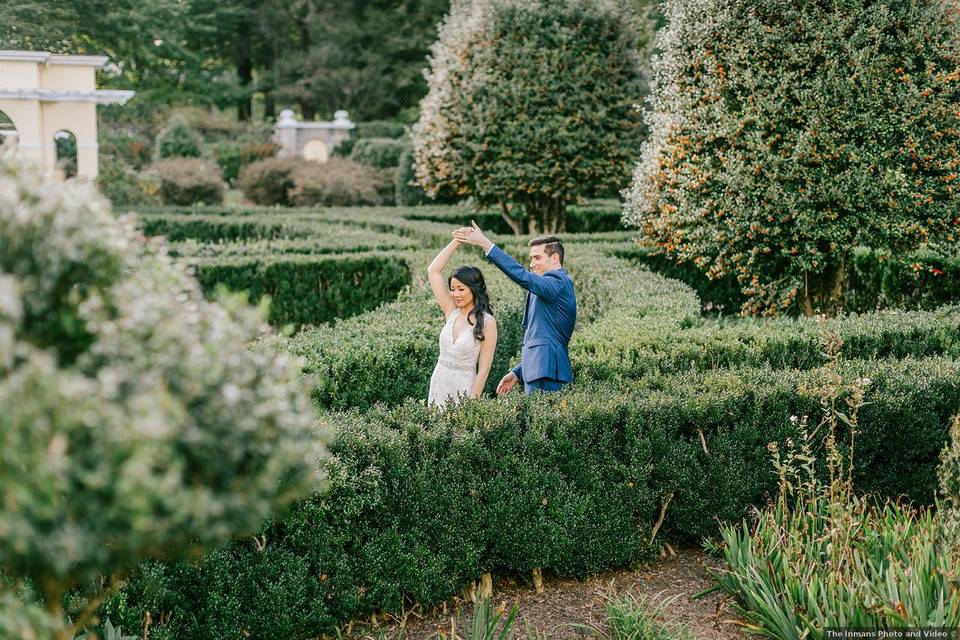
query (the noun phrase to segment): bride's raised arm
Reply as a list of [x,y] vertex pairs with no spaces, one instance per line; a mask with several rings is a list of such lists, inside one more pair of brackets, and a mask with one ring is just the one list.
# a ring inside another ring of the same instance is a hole
[[481,343],[481,348],[478,361],[478,374],[475,380],[470,396],[472,398],[480,397],[486,384],[492,365],[497,343],[497,326],[496,321],[492,315],[485,319],[483,330],[484,339]]
[[446,279],[443,275],[443,271],[450,257],[461,243],[459,239],[454,239],[435,257],[428,267],[428,278],[437,303],[439,304],[445,315],[449,315],[456,306],[450,294],[449,287]]

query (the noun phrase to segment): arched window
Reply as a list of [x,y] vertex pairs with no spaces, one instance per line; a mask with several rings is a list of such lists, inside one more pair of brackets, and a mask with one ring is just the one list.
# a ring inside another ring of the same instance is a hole
[[7,146],[5,145],[15,146],[18,139],[16,128],[13,122],[6,113],[0,110],[0,146]]
[[59,130],[54,135],[54,139],[56,150],[57,166],[63,173],[65,178],[71,178],[77,175],[77,140],[75,134],[67,130]]

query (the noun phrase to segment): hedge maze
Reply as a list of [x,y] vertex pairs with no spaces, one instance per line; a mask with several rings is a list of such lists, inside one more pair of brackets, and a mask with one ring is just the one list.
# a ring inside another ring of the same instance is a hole
[[[274,637],[311,638],[330,633],[349,619],[401,616],[417,604],[428,608],[460,591],[488,571],[529,576],[533,569],[576,576],[643,562],[663,540],[697,542],[716,533],[718,520],[739,521],[776,487],[767,445],[797,435],[791,416],[808,416],[815,425],[823,409],[825,381],[832,376],[867,386],[855,441],[857,490],[929,504],[933,501],[938,455],[960,403],[960,307],[942,306],[957,285],[947,264],[936,287],[924,288],[924,268],[912,279],[895,273],[889,261],[860,256],[856,293],[873,308],[893,301],[913,310],[874,311],[832,319],[742,319],[703,313],[706,283],[634,246],[614,207],[603,204],[572,211],[566,242],[568,267],[576,284],[580,313],[570,350],[577,381],[568,391],[531,400],[519,394],[473,401],[446,412],[424,406],[442,319],[425,285],[425,266],[453,229],[475,217],[482,226],[504,232],[496,216],[447,207],[298,210],[147,211],[141,215],[144,232],[168,236],[172,252],[194,265],[206,292],[223,286],[273,298],[272,321],[303,326],[289,341],[289,349],[302,357],[331,440],[331,457],[321,463],[327,484],[253,539],[241,540],[191,565],[146,564],[106,609],[126,626],[148,611],[165,613],[163,628],[173,638]],[[518,356],[523,294],[476,251],[464,247],[452,263],[480,265],[489,285],[501,335],[490,387]],[[526,244],[508,234],[496,240],[521,260]]]

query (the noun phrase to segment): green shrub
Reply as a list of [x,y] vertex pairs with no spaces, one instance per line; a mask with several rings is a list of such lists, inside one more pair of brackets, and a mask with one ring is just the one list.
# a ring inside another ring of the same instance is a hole
[[148,172],[140,173],[120,158],[109,156],[100,156],[99,171],[97,178],[97,186],[101,193],[115,206],[130,206],[153,205],[160,203],[160,183],[156,175]]
[[387,138],[360,138],[354,145],[350,155],[350,160],[378,168],[398,167],[403,150],[409,146],[404,141]]
[[[34,584],[62,639],[72,638],[92,615],[97,601],[67,621],[62,615],[61,598],[69,589],[82,589],[88,597],[117,587],[109,576],[120,577],[144,558],[183,558],[260,527],[264,519],[306,489],[316,488],[315,459],[322,449],[313,431],[314,416],[296,361],[279,351],[279,341],[269,339],[253,352],[247,346],[260,336],[265,313],[230,297],[222,305],[205,302],[196,281],[140,236],[128,218],[118,220],[90,186],[47,179],[40,172],[16,163],[0,162],[0,245],[0,443],[0,484],[5,488],[0,510],[0,575]],[[2,595],[0,616],[10,600]]]
[[846,292],[846,302],[849,309],[861,311],[870,311],[880,308],[917,308],[928,309],[960,300],[960,259],[955,255],[947,255],[929,250],[916,252],[896,257],[861,247],[854,250],[851,255]]
[[901,255],[929,242],[956,247],[957,167],[960,162],[960,87],[955,74],[960,46],[952,5],[935,0],[889,5],[882,10],[871,0],[853,0],[839,4],[712,0],[692,5],[684,0],[669,0],[664,6],[666,25],[658,37],[661,52],[654,62],[654,92],[648,119],[651,128],[628,195],[625,216],[671,257],[694,265],[713,276],[734,275],[747,299],[742,310],[751,314],[838,312],[844,308],[843,292],[855,246]]
[[196,268],[196,276],[207,295],[212,296],[221,285],[235,291],[245,291],[254,303],[267,295],[270,299],[269,322],[275,325],[314,325],[363,313],[395,298],[400,291],[410,283],[410,270],[402,259],[387,255],[314,257],[292,255],[235,258],[195,259],[189,260]]
[[358,139],[354,133],[353,135],[337,144],[330,152],[330,156],[333,157],[349,158]]
[[225,141],[212,145],[212,151],[217,163],[220,168],[227,183],[231,185],[236,184],[241,169],[251,163],[261,160],[274,157],[280,149],[278,145],[269,142],[265,143],[260,143]]
[[[844,295],[846,311],[856,313],[865,313],[882,309],[931,309],[960,300],[960,262],[956,257],[929,250],[908,253],[896,258],[864,247],[855,247],[850,254],[846,272]],[[681,280],[695,289],[703,301],[706,310],[729,314],[738,312],[747,300],[736,278],[729,274],[710,279],[707,274],[689,262],[677,262],[655,248],[638,245],[616,251],[617,255],[638,261],[664,276]]]
[[[335,624],[383,609],[394,614],[416,601],[426,607],[445,599],[487,570],[526,573],[535,567],[561,575],[584,576],[615,566],[628,566],[651,557],[650,534],[663,502],[671,495],[661,536],[693,542],[717,532],[716,519],[738,521],[776,492],[776,477],[768,470],[766,445],[796,435],[789,415],[821,416],[818,390],[830,371],[792,372],[760,370],[658,378],[636,388],[578,383],[570,391],[531,399],[516,393],[495,402],[469,402],[457,409],[440,413],[415,400],[393,408],[329,416],[338,431],[326,469],[331,487],[302,502],[262,532],[263,551],[252,540],[236,544],[194,567],[166,569],[164,582],[184,603],[172,608],[177,637],[214,638],[233,628],[247,628],[253,636],[308,638],[332,631]],[[841,372],[852,380],[869,372],[874,379],[860,418],[856,449],[864,465],[853,481],[861,488],[928,501],[935,477],[935,455],[945,438],[944,422],[960,403],[957,362],[921,360],[902,363],[848,363]],[[131,620],[164,591],[153,574],[133,583],[134,594],[152,585],[146,600],[132,601]],[[377,381],[385,393],[406,377],[407,369],[393,369],[390,384]]]
[[296,221],[273,216],[227,216],[194,214],[190,215],[174,214],[147,214],[140,216],[139,224],[146,235],[155,236],[164,235],[168,241],[177,242],[191,239],[206,243],[234,242],[232,241],[308,237],[313,231],[309,225]]
[[99,156],[101,160],[101,167],[104,158],[109,157],[119,159],[130,165],[136,170],[140,170],[150,163],[153,158],[153,146],[149,138],[142,134],[119,129],[100,129],[99,136]]
[[[960,628],[960,595],[951,579],[960,572],[960,556],[941,552],[941,525],[929,509],[916,513],[911,506],[888,502],[880,506],[855,494],[850,477],[856,458],[847,459],[834,445],[835,432],[841,423],[855,430],[862,389],[854,387],[816,428],[826,431],[825,453],[818,456],[819,438],[812,438],[805,417],[801,422],[797,441],[789,441],[786,450],[772,446],[774,471],[779,475],[779,495],[750,522],[721,526],[722,543],[708,542],[708,548],[723,556],[728,566],[716,574],[720,587],[738,599],[746,621],[776,638],[822,637],[827,628],[846,627],[872,629],[932,627],[951,629]],[[816,471],[818,457],[824,458],[830,474],[825,482]]]
[[[512,220],[530,234],[562,232],[568,205],[622,188],[640,147],[642,123],[636,104],[643,91],[639,48],[642,35],[631,9],[622,4],[595,1],[565,0],[522,2],[514,0],[476,4],[454,4],[439,28],[438,40],[431,49],[428,93],[420,103],[421,117],[412,130],[419,179],[427,194],[451,193],[472,198],[483,207],[509,208]],[[553,94],[563,99],[546,99]]]
[[[485,232],[506,235],[514,235],[514,230],[503,218],[499,211],[462,209],[415,210],[404,215],[410,220],[426,220],[460,226],[467,225],[474,219]],[[566,214],[566,234],[583,234],[626,231],[620,221],[621,213],[618,205],[572,205]],[[402,197],[416,198],[417,194],[421,194],[421,200],[408,203],[401,203],[400,180],[405,171],[409,171],[411,181],[415,176],[412,165],[407,170],[401,162],[397,176],[397,204],[420,204],[434,202],[440,204],[443,200],[429,201],[418,187],[408,186],[409,192]],[[565,234],[559,234],[565,242],[569,239]],[[636,236],[636,231],[628,233]]]
[[397,139],[403,137],[406,132],[404,124],[397,122],[379,120],[357,123],[356,134],[358,139],[368,139],[372,138],[381,139]]
[[653,373],[675,373],[691,370],[767,366],[778,369],[810,369],[822,366],[828,361],[822,345],[824,333],[835,333],[842,339],[841,356],[852,359],[894,359],[940,355],[960,356],[960,307],[946,307],[934,312],[897,312],[844,317],[825,321],[807,319],[795,320],[736,321],[729,323],[710,323],[678,329],[675,324],[649,318],[635,311],[613,311],[593,325],[577,333],[570,352],[580,354],[584,365],[577,373],[597,379],[616,377],[640,378]]
[[153,163],[149,168],[149,172],[157,176],[159,183],[159,197],[164,204],[177,205],[208,204],[221,204],[224,198],[225,187],[219,167],[212,162],[195,158],[172,157]]
[[377,205],[385,203],[381,193],[385,183],[391,192],[390,196],[392,200],[392,181],[386,181],[379,171],[368,166],[346,159],[332,158],[324,163],[301,163],[292,173],[292,186],[289,192],[289,197],[292,203],[298,206],[346,206]]
[[376,251],[389,251],[396,252],[415,249],[417,245],[412,240],[395,235],[375,232],[368,229],[338,224],[326,224],[314,223],[315,236],[307,237],[281,237],[274,239],[250,239],[210,244],[190,239],[170,244],[167,250],[174,256],[216,257],[239,256],[258,256],[262,257],[292,254],[319,255],[328,254],[348,254]]
[[269,158],[250,163],[240,170],[238,178],[238,184],[247,199],[257,204],[270,206],[274,205],[289,206],[293,204],[289,194],[294,186],[293,177],[294,171],[305,162],[294,158]]
[[406,146],[400,156],[395,179],[395,205],[400,206],[416,206],[425,204],[428,200],[423,190],[416,183],[415,160],[412,147]]
[[191,158],[199,158],[203,156],[202,141],[199,135],[181,118],[174,117],[169,120],[166,126],[157,136],[156,143],[155,160],[180,157]]

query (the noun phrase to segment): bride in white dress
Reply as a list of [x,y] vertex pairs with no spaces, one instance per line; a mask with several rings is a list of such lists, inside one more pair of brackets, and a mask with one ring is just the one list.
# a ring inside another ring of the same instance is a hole
[[497,329],[482,273],[477,268],[468,266],[456,268],[446,280],[442,272],[451,256],[461,242],[455,239],[437,255],[428,268],[428,277],[435,297],[447,319],[439,336],[440,354],[430,382],[428,404],[442,407],[467,397],[475,398],[481,395],[490,371],[497,341]]

